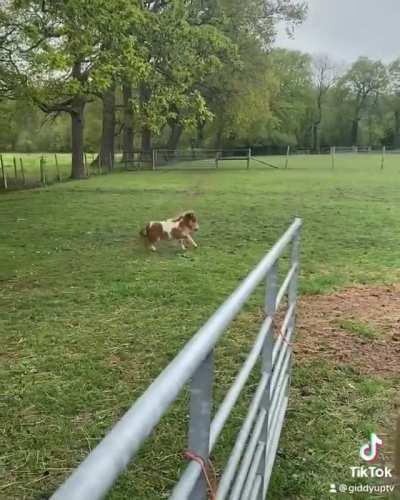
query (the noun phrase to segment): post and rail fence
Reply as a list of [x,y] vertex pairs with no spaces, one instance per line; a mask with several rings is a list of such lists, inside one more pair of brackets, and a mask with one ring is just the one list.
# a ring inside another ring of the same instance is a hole
[[[338,146],[322,147],[317,151],[293,146],[256,146],[251,148],[213,149],[198,148],[178,149],[166,149],[154,148],[148,151],[138,150],[111,153],[110,156],[99,153],[83,153],[82,162],[86,178],[118,171],[164,170],[171,169],[187,170],[194,169],[214,169],[225,168],[239,169],[244,168],[248,169],[252,166],[265,167],[276,169],[288,169],[289,165],[296,164],[296,159],[309,155],[318,155],[330,157],[330,165],[332,169],[339,165],[339,158],[348,155],[376,155],[380,170],[393,163],[392,158],[400,154],[400,148],[362,146],[342,147]],[[63,182],[70,178],[71,168],[71,154],[44,154],[39,156],[34,154],[32,158],[27,155],[0,154],[0,189],[8,190],[50,185],[57,182]]]
[[[256,369],[260,371],[259,381],[233,448],[212,498],[221,499],[265,499],[287,407],[292,365],[292,343],[294,335],[299,265],[299,250],[302,221],[297,217],[288,229],[231,295],[199,330],[104,438],[53,495],[51,500],[94,500],[104,498],[118,477],[126,468],[185,386],[190,383],[190,419],[188,433],[188,445],[192,458],[170,495],[171,500],[204,500],[207,496],[207,479],[204,469],[228,418],[252,372]],[[214,350],[226,330],[259,285],[265,282],[264,316],[255,341],[246,359],[218,409],[213,413]],[[280,259],[286,251],[290,252],[290,268],[280,285],[278,270]],[[278,331],[275,319],[276,311],[285,302],[286,309]]]

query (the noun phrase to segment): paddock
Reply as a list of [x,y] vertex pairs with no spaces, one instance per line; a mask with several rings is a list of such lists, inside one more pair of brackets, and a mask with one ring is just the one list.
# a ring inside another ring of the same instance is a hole
[[[286,229],[295,215],[303,218],[299,309],[308,314],[300,317],[298,341],[293,364],[292,391],[270,487],[271,500],[298,496],[324,498],[333,479],[338,483],[348,481],[348,472],[371,428],[389,435],[399,378],[392,369],[383,369],[386,357],[361,364],[332,344],[334,337],[350,348],[355,341],[360,360],[376,352],[391,353],[370,348],[389,345],[396,332],[396,284],[400,273],[398,221],[400,217],[399,194],[400,165],[388,157],[383,172],[372,155],[365,162],[344,156],[332,170],[328,157],[297,156],[286,168],[215,169],[121,172],[29,190],[1,193],[1,231],[9,237],[1,239],[1,325],[4,349],[1,355],[1,390],[2,466],[1,495],[5,498],[49,497],[93,448],[246,275]],[[118,480],[110,499],[167,498],[187,462],[181,454],[186,448],[188,391],[184,391],[140,453],[134,465]],[[215,354],[216,404],[220,404],[253,343],[259,327],[264,290],[259,289],[230,328]],[[172,216],[190,207],[200,216],[199,249],[183,253],[172,244],[163,245],[157,254],[147,254],[137,234],[144,221]],[[211,458],[220,475],[244,418],[258,379],[252,377]],[[378,322],[357,307],[351,313],[345,306],[353,296],[362,304],[356,285],[362,283],[367,297],[381,296],[366,309],[377,314]],[[281,278],[288,269],[289,262],[285,255],[280,268]]]

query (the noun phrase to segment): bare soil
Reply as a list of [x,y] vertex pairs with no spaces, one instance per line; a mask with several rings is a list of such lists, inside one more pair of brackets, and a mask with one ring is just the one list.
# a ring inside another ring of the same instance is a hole
[[[316,358],[339,364],[350,365],[362,373],[373,374],[387,377],[400,376],[400,285],[375,287],[357,286],[329,295],[308,296],[301,298],[298,305],[297,334],[295,345],[295,354],[298,359]],[[367,338],[354,331],[345,330],[346,321],[364,325],[374,331],[374,338]]]

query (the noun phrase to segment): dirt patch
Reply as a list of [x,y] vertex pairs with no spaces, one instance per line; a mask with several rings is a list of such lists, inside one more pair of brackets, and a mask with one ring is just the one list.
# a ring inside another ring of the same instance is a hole
[[392,376],[400,376],[400,285],[376,287],[361,286],[352,288],[330,295],[321,295],[304,297],[299,300],[297,327],[297,338],[295,344],[295,353],[299,359],[310,358],[326,359],[336,364],[350,365],[364,373]]

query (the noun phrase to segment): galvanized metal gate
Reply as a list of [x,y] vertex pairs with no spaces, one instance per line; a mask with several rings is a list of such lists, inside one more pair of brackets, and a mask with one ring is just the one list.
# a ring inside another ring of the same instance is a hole
[[[236,290],[193,337],[122,418],[56,492],[51,498],[55,500],[94,500],[103,498],[138,451],[187,382],[191,382],[190,419],[188,438],[188,447],[194,454],[207,460],[244,386],[257,362],[261,359],[261,377],[242,426],[218,485],[216,500],[265,499],[286,410],[290,383],[292,348],[291,343],[294,331],[299,263],[299,240],[302,221],[296,218],[291,226]],[[217,411],[212,418],[213,356],[214,348],[228,326],[262,280],[266,280],[265,316],[256,339],[247,358]],[[173,490],[170,498],[174,500],[199,500],[207,497],[207,486],[200,464],[193,460],[188,466]],[[289,246],[291,251],[291,262],[289,270],[280,287],[278,281],[278,267],[279,259]],[[287,308],[279,332],[274,336],[274,315],[287,294]]]

